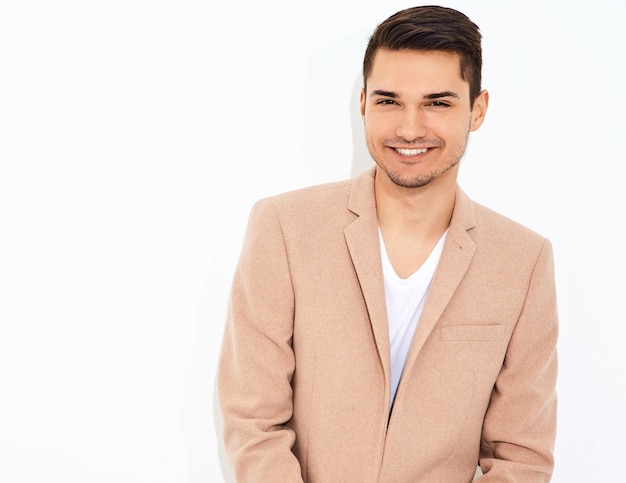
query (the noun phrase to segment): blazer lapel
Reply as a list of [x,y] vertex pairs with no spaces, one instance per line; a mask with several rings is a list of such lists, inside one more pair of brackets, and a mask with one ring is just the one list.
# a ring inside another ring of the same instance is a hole
[[405,371],[413,365],[422,347],[438,321],[464,276],[476,250],[476,246],[467,231],[475,226],[475,219],[471,200],[457,187],[454,210],[441,258],[429,290],[427,298],[405,365]]
[[378,224],[374,191],[374,170],[370,170],[354,179],[352,187],[348,207],[358,217],[344,229],[344,233],[348,248],[359,282],[369,316],[375,341],[378,351],[379,358],[385,374],[386,394],[389,395],[390,383],[390,347],[384,286],[378,229]]
[[[344,229],[346,241],[360,285],[370,319],[380,361],[385,374],[385,392],[388,398],[390,390],[390,347],[386,305],[378,229],[378,224],[374,191],[374,168],[356,178],[353,182],[348,207],[358,217]],[[430,288],[426,303],[415,333],[405,365],[405,372],[413,365],[423,345],[435,326],[463,278],[477,247],[467,232],[476,225],[471,200],[457,187],[454,210],[441,258]]]

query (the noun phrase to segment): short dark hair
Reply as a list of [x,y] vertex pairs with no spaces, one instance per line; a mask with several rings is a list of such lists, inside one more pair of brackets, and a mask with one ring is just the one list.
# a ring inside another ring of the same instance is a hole
[[385,49],[393,51],[403,50],[440,51],[454,53],[460,55],[460,74],[462,79],[468,81],[470,88],[470,102],[472,106],[474,101],[481,91],[481,75],[482,63],[481,34],[477,25],[470,20],[466,15],[454,9],[437,6],[419,6],[402,10],[394,14],[378,25],[368,42],[363,63],[363,81],[365,87],[372,69],[375,53],[380,49]]

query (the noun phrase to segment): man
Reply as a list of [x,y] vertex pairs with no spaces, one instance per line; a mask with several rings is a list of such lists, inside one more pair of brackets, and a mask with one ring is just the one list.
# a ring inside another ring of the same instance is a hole
[[480,464],[482,482],[549,482],[552,472],[556,414],[557,318],[551,245],[545,238],[471,201],[457,186],[457,174],[470,132],[481,127],[488,107],[488,93],[481,89],[481,36],[476,25],[456,10],[438,7],[416,7],[396,13],[377,27],[367,47],[364,60],[361,108],[368,149],[377,166],[352,180],[290,192],[260,201],[253,208],[234,282],[220,360],[218,390],[224,421],[225,446],[239,482],[336,482],[359,483],[470,482]]

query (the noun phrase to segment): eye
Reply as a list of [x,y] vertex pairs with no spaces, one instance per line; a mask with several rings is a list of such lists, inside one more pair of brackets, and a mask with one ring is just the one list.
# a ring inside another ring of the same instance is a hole
[[436,100],[434,101],[432,101],[429,105],[433,107],[440,108],[445,108],[450,107],[450,104],[444,101]]
[[394,100],[390,99],[380,99],[376,101],[377,106],[378,105],[396,105],[396,103]]

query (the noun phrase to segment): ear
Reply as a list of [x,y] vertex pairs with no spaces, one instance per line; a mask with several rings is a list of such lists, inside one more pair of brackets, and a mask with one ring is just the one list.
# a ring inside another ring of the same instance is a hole
[[488,107],[489,101],[489,94],[487,90],[483,90],[475,99],[471,115],[470,131],[476,131],[482,124],[485,118]]
[[367,88],[363,87],[362,86],[360,93],[360,113],[362,118],[364,118],[365,114],[366,96],[365,89]]

